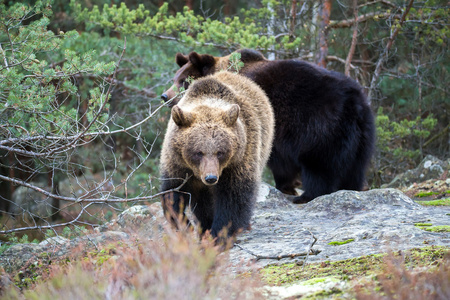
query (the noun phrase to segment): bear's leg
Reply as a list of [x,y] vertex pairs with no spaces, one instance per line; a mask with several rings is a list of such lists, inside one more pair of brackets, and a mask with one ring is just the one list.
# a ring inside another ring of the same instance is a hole
[[225,228],[227,231],[228,237],[233,236],[239,229],[248,229],[250,226],[250,221],[253,205],[257,191],[257,183],[253,182],[249,180],[245,181],[224,180],[222,175],[221,181],[231,183],[231,184],[220,185],[220,183],[215,187],[214,204],[214,218],[211,229],[211,233],[213,237],[217,237],[220,231]]
[[338,179],[334,178],[331,170],[321,172],[313,171],[305,167],[302,170],[302,182],[304,191],[301,196],[294,198],[293,203],[298,204],[305,203],[309,202],[315,198],[322,195],[329,194],[337,190],[337,185]]
[[197,200],[195,205],[191,205],[191,209],[193,213],[197,219],[201,228],[202,235],[206,230],[210,230],[212,226],[214,216],[213,201],[212,196],[208,189],[201,189],[196,196]]
[[[185,216],[185,209],[191,200],[192,202],[192,196],[189,192],[189,184],[187,183],[182,187],[183,191],[177,192],[176,191],[164,193],[161,197],[161,202],[163,209],[164,213],[171,223],[177,228],[180,223],[188,221]],[[162,192],[174,189],[180,186],[180,180],[163,179],[161,185],[161,190]]]
[[364,166],[361,166],[355,165],[355,167],[348,171],[346,176],[342,180],[341,186],[339,188],[340,190],[361,191],[362,191],[366,182],[365,171],[363,170],[365,170]]
[[358,160],[353,163],[353,164],[352,168],[349,168],[341,179],[342,181],[339,188],[341,190],[352,190],[359,191],[363,190],[365,183],[366,185],[365,175],[366,163],[365,163]]
[[300,168],[296,167],[293,162],[287,163],[283,160],[276,157],[276,154],[272,154],[271,158],[268,165],[272,172],[275,181],[276,187],[278,190],[285,194],[294,195],[299,195],[296,191],[296,187],[300,186]]

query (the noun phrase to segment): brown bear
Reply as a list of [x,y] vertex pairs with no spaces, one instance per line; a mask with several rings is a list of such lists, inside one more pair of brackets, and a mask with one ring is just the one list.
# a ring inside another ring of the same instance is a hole
[[[162,204],[165,212],[176,225],[175,218],[184,217],[184,209],[188,204],[199,223],[203,232],[209,229],[213,237],[217,237],[222,228],[227,228],[228,236],[232,236],[240,229],[248,228],[263,169],[269,157],[274,133],[274,118],[272,108],[266,95],[254,82],[242,76],[229,72],[221,72],[195,81],[189,88],[181,100],[173,108],[164,141],[160,161],[161,191],[173,191],[162,195]],[[188,177],[179,190],[174,191]]]
[[[373,114],[360,85],[350,78],[340,73],[327,70],[307,62],[295,59],[279,60],[268,60],[259,52],[252,50],[239,50],[244,67],[238,73],[251,79],[265,91],[273,106],[275,117],[275,135],[272,152],[268,164],[273,174],[277,189],[287,194],[297,195],[295,189],[301,180],[304,192],[293,199],[294,203],[305,203],[319,196],[343,189],[352,190],[362,190],[366,182],[365,173],[374,150],[375,138],[375,127]],[[167,101],[176,95],[175,89],[188,86],[187,78],[199,78],[228,67],[229,56],[219,57],[191,52],[188,56],[178,53],[175,60],[180,67],[175,76],[173,86],[162,95],[162,99]],[[171,105],[175,105],[178,99],[174,98]]]

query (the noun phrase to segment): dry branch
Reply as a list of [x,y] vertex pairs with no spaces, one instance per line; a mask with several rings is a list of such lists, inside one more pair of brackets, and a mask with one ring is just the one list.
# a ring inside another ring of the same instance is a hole
[[296,253],[282,254],[273,256],[271,255],[260,255],[253,252],[247,249],[236,243],[234,245],[251,255],[254,256],[256,261],[263,259],[269,259],[280,260],[286,258],[291,258],[291,259],[296,257],[305,256],[305,261],[309,255],[317,255],[322,251],[312,249],[317,240],[317,238],[310,232],[313,238],[313,241],[310,247],[309,247],[308,251]]
[[394,30],[392,31],[387,43],[376,65],[375,71],[371,81],[368,93],[368,98],[369,102],[371,102],[376,85],[381,72],[381,68],[385,61],[387,60],[389,52],[399,32],[402,27],[405,20],[413,4],[414,0],[409,0],[407,5],[404,10],[401,16],[398,24],[394,26]]
[[10,181],[27,187],[31,189],[41,193],[51,198],[78,203],[88,203],[79,213],[76,218],[75,218],[69,222],[57,224],[51,224],[42,226],[38,225],[33,226],[9,229],[10,230],[0,230],[0,234],[7,234],[15,232],[19,232],[23,231],[34,230],[51,229],[57,227],[72,225],[76,223],[80,223],[79,219],[90,205],[95,204],[105,204],[118,203],[129,202],[146,201],[158,198],[164,194],[169,193],[176,192],[185,194],[189,194],[180,190],[186,183],[189,179],[191,177],[187,174],[185,179],[179,178],[182,182],[178,187],[162,192],[149,196],[142,197],[126,198],[96,198],[98,199],[89,198],[83,199],[83,197],[75,198],[62,196],[53,194],[31,184],[25,182],[10,178],[0,175],[0,179]]
[[347,28],[352,26],[356,23],[360,23],[368,21],[377,18],[382,19],[389,18],[396,19],[400,19],[402,15],[396,14],[392,15],[391,13],[387,12],[372,12],[357,17],[356,19],[354,18],[345,20],[337,21],[330,21],[328,28]]
[[[154,199],[159,197],[164,194],[171,192],[175,192],[186,193],[179,190],[187,181],[191,177],[187,175],[185,179],[180,178],[178,179],[184,181],[176,188],[172,189],[149,196],[138,197],[128,198],[122,198],[110,197],[93,198],[89,198],[90,191],[84,195],[77,197],[67,197],[54,194],[27,182],[13,178],[8,177],[0,174],[0,179],[6,181],[26,187],[42,194],[50,198],[54,198],[54,199],[72,202],[81,203],[120,203],[127,202],[146,201]],[[109,191],[108,194],[112,194]]]
[[345,62],[345,75],[349,76],[350,74],[350,65],[355,51],[357,38],[358,24],[358,13],[357,0],[353,0],[353,9],[355,20],[354,20],[352,40],[349,52]]

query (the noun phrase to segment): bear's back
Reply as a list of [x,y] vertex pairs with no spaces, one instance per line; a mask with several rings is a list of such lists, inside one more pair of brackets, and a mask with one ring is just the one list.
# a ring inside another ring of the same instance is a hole
[[225,105],[238,104],[244,112],[262,111],[270,114],[272,110],[270,102],[265,93],[258,85],[251,80],[241,75],[225,71],[222,71],[196,80],[188,89],[185,96],[181,99],[178,105],[183,106],[208,105]]

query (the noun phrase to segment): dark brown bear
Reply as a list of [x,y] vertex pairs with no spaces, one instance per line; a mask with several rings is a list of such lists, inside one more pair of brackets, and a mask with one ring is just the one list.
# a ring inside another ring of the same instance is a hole
[[[294,203],[306,203],[319,196],[343,189],[352,190],[362,190],[365,183],[365,172],[374,150],[375,136],[374,118],[369,104],[359,84],[342,74],[324,69],[303,61],[293,59],[269,61],[261,53],[251,50],[240,50],[243,67],[239,73],[255,81],[266,93],[272,104],[275,115],[275,137],[272,152],[268,164],[273,173],[277,189],[287,194],[297,195],[295,190],[301,177],[304,193],[294,198]],[[188,86],[187,77],[198,78],[218,71],[227,67],[229,57],[216,57],[206,54],[201,55],[192,51],[188,56],[177,53],[176,61],[180,68],[174,77],[174,85],[161,96],[166,101],[174,97],[176,88]],[[172,103],[176,103],[176,97]]]
[[161,191],[168,191],[179,187],[187,176],[191,176],[178,192],[164,194],[162,202],[166,215],[171,214],[172,219],[184,216],[184,208],[189,205],[204,231],[209,229],[215,238],[223,228],[227,228],[230,237],[240,229],[248,228],[253,206],[260,182],[263,169],[269,157],[274,133],[274,120],[272,108],[266,95],[254,82],[242,76],[228,72],[220,72],[214,75],[203,78],[194,82],[180,101],[172,109],[172,114],[165,137],[161,154],[160,169],[162,180]]

